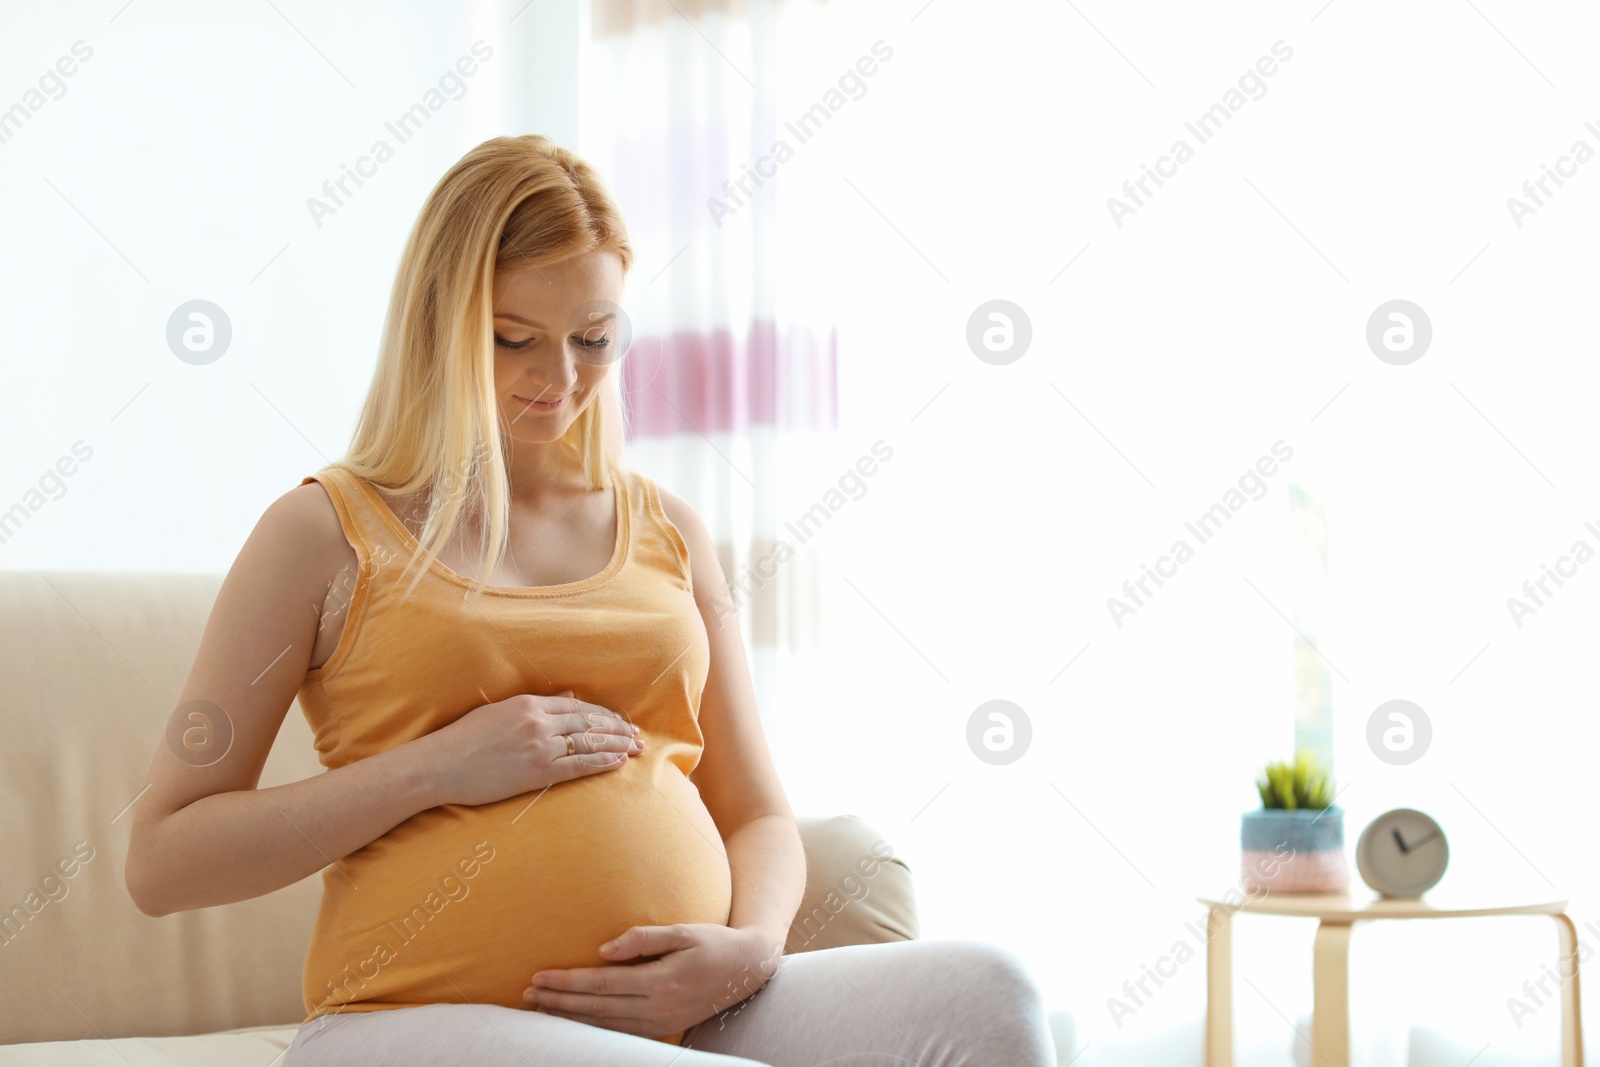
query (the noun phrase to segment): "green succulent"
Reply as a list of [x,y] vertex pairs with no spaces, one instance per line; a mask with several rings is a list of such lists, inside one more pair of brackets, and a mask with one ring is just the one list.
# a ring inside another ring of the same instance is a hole
[[1288,810],[1308,809],[1313,810],[1329,808],[1334,798],[1334,788],[1328,774],[1309,753],[1303,751],[1297,753],[1292,761],[1277,761],[1268,763],[1256,783],[1264,808]]

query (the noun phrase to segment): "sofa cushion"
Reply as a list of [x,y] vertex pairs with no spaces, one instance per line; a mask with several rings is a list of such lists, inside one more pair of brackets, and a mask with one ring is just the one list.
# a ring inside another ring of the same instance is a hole
[[0,1067],[266,1067],[278,1063],[296,1033],[296,1026],[244,1028],[197,1036],[39,1042],[20,1045],[0,1046]]
[[866,944],[918,938],[919,930],[910,867],[869,824],[851,814],[825,817],[799,817],[797,821],[806,853],[807,875],[805,893],[786,942],[785,952],[794,953],[845,945]]

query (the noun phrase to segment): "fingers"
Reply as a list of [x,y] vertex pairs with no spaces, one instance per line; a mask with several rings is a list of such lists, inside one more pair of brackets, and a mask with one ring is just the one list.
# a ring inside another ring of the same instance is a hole
[[629,737],[638,736],[639,730],[621,717],[591,704],[595,711],[567,713],[552,713],[551,720],[558,732],[574,735],[585,732],[609,733]]
[[579,700],[570,696],[572,690],[565,690],[555,698],[542,698],[549,703],[539,705],[544,712],[558,722],[562,732],[572,733],[587,728],[596,729],[630,731],[633,727],[626,717],[601,705]]
[[658,956],[674,951],[689,948],[699,942],[687,924],[675,924],[667,926],[632,926],[616,939],[600,947],[600,952],[609,959],[623,960],[644,956]]
[[560,781],[619,768],[632,756],[644,752],[644,742],[638,728],[610,709],[573,698],[571,689],[556,694],[560,701],[543,707],[553,732],[550,743],[555,749],[549,764],[560,773]]
[[614,1022],[631,1019],[638,1020],[643,1013],[646,998],[642,996],[564,992],[537,987],[536,998],[530,1002],[537,1003],[542,1010],[588,1016]]
[[[532,976],[532,990],[538,992],[540,1003],[549,1003],[564,1009],[592,1014],[599,1014],[592,1002],[601,998],[612,998],[614,1005],[636,997],[642,997],[654,991],[659,983],[659,960],[647,964],[623,967],[616,966],[584,967],[539,971]],[[545,994],[584,995],[586,1001],[545,999]],[[613,1006],[612,1014],[632,1014]]]
[[572,736],[576,750],[571,756],[566,755],[565,747],[567,739],[564,735],[554,738],[551,743],[561,747],[549,766],[558,776],[557,781],[569,781],[578,777],[620,769],[631,756],[643,751],[643,741],[625,738],[616,735],[592,734]]
[[588,732],[557,736],[555,740],[560,748],[558,758],[565,757],[566,739],[570,736],[574,743],[574,755],[621,753],[632,755],[643,751],[644,743],[642,739],[629,734],[623,734],[589,731]]
[[593,728],[612,729],[620,723],[624,730],[631,725],[626,718],[606,707],[577,699],[573,695],[573,691],[569,689],[559,693],[556,697],[568,697],[560,705],[546,708],[546,712],[573,722],[580,720]]

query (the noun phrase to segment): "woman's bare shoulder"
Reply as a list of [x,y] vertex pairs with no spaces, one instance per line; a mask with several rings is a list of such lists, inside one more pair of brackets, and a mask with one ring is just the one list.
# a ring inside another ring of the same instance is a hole
[[251,556],[262,565],[270,567],[286,578],[294,577],[298,584],[310,582],[322,587],[333,581],[343,567],[357,567],[357,555],[347,539],[337,511],[327,489],[320,482],[310,481],[292,488],[277,498],[264,510],[250,538],[256,550]]
[[267,581],[282,590],[294,589],[292,599],[301,603],[308,616],[322,620],[315,630],[306,667],[314,670],[325,664],[340,641],[345,614],[330,610],[330,603],[340,607],[353,588],[361,569],[358,555],[346,537],[340,518],[326,487],[312,480],[289,490],[267,506],[237,566],[253,571],[256,582]]
[[320,482],[310,481],[292,488],[273,501],[263,513],[258,528],[301,553],[313,556],[339,557],[341,548],[349,548],[338,512],[327,490]]
[[704,530],[705,526],[697,513],[687,501],[658,482],[653,482],[662,510],[673,523],[681,528],[690,527]]

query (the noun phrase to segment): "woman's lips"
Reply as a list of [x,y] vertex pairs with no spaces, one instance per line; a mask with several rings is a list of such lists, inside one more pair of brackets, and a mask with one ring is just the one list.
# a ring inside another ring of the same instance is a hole
[[568,400],[571,394],[567,394],[553,400],[536,400],[527,398],[514,394],[514,399],[535,410],[546,411],[558,409]]

